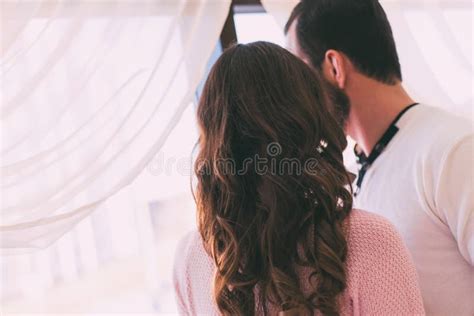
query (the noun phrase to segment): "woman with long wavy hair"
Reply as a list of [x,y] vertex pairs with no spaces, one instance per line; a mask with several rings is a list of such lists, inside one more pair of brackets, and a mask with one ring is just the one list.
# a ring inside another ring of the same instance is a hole
[[359,210],[352,210],[351,179],[343,164],[342,152],[346,146],[345,136],[336,120],[334,91],[308,66],[281,47],[263,42],[233,46],[224,52],[212,69],[204,88],[197,112],[200,130],[199,151],[195,166],[197,185],[195,192],[197,206],[198,232],[189,234],[179,245],[175,261],[174,282],[180,313],[187,315],[301,315],[324,314],[403,315],[424,314],[415,270],[408,252],[396,231],[385,219]]

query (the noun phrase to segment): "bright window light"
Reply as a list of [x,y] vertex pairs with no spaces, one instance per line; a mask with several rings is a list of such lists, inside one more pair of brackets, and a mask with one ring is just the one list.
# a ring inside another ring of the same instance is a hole
[[239,42],[244,44],[256,41],[266,41],[275,43],[281,46],[285,46],[285,40],[281,29],[277,24],[274,18],[270,15],[266,13],[246,13],[242,14],[235,14],[234,19],[236,28],[237,38]]

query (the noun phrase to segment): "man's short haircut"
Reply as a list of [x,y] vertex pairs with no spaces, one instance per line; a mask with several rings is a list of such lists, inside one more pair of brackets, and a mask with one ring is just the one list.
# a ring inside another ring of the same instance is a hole
[[321,67],[326,52],[331,49],[344,53],[351,61],[359,72],[378,81],[388,84],[393,84],[402,80],[401,69],[391,28],[386,15],[378,0],[302,0],[294,9],[285,27],[286,34],[293,23],[297,22],[296,31],[298,43],[302,50],[310,59],[314,67]]

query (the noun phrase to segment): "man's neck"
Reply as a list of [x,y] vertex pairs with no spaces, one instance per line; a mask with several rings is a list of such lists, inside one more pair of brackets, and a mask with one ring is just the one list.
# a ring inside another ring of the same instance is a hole
[[357,85],[348,90],[347,93],[351,101],[351,109],[346,128],[348,133],[358,144],[367,156],[369,155],[376,144],[383,135],[393,121],[404,108],[414,102],[400,84],[392,85],[386,85],[364,77],[364,79],[360,80]]

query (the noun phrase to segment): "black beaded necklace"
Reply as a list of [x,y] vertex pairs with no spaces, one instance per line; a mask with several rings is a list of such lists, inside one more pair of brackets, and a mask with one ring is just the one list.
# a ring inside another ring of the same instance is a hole
[[363,180],[367,171],[374,162],[380,155],[398,131],[400,129],[395,125],[403,115],[410,109],[419,103],[414,103],[409,105],[400,112],[376,144],[368,157],[362,151],[356,143],[354,148],[354,152],[357,158],[357,162],[360,166],[356,183],[357,187],[355,193],[354,191],[354,196],[357,196],[360,192]]

